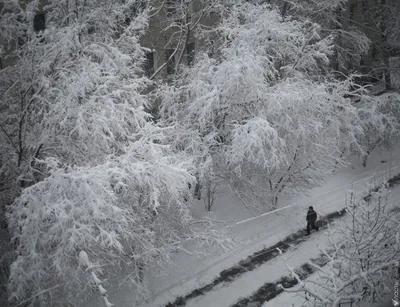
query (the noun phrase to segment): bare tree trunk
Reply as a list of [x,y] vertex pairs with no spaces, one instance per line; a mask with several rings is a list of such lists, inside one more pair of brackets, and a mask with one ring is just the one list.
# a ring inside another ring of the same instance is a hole
[[391,87],[391,82],[390,61],[389,63],[390,55],[390,49],[388,45],[388,35],[387,30],[388,32],[387,26],[388,16],[389,14],[386,0],[381,0],[380,7],[381,14],[380,27],[381,34],[382,54],[383,60],[385,68],[384,69],[385,89],[390,91]]
[[386,91],[390,90],[391,88],[391,78],[390,59],[390,54],[389,47],[384,42],[383,53],[383,59],[385,68],[384,72],[385,86]]
[[366,167],[367,161],[367,160],[369,156],[376,147],[380,144],[382,139],[381,138],[377,138],[379,139],[371,146],[369,150],[367,150],[367,151],[363,158],[363,164],[362,162],[363,167]]
[[208,212],[210,212],[213,205],[214,205],[216,189],[216,184],[211,182],[211,180],[208,180],[206,187],[206,191],[205,206]]
[[195,186],[194,196],[199,200],[201,200],[201,185],[197,182]]
[[272,208],[275,209],[277,208],[278,200],[278,196],[273,196],[272,199],[271,203],[272,201]]

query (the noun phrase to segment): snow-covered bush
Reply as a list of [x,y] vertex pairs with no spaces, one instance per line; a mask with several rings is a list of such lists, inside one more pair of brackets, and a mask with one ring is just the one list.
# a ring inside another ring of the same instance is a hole
[[[178,123],[183,130],[176,146],[192,152],[194,147],[199,149],[199,169],[204,161],[212,159],[213,163],[234,188],[251,201],[275,207],[280,194],[287,190],[300,191],[321,184],[337,165],[344,163],[341,152],[348,150],[365,151],[359,142],[365,130],[352,97],[358,96],[364,103],[373,103],[373,98],[367,96],[366,89],[354,86],[354,80],[351,76],[339,82],[330,75],[330,58],[333,54],[335,35],[324,35],[320,25],[301,15],[283,17],[280,10],[271,5],[237,1],[227,2],[220,14],[221,19],[216,31],[226,39],[222,45],[220,59],[211,59],[206,55],[199,55],[196,65],[191,69],[187,69],[171,88],[159,90],[163,100],[161,111],[164,121]],[[371,108],[371,116],[384,116],[375,108]],[[191,140],[184,143],[183,139]]]
[[[306,292],[309,298],[309,306],[321,306],[337,307],[339,303],[352,300],[358,307],[361,302],[367,305],[385,300],[390,293],[397,274],[394,269],[400,255],[400,213],[397,206],[388,202],[388,191],[385,186],[381,186],[378,191],[372,191],[369,197],[361,198],[350,196],[346,209],[348,216],[335,230],[330,232],[331,247],[327,250],[322,250],[328,261],[324,268],[310,262],[317,272],[315,277],[301,282],[296,286],[285,291],[302,293]],[[295,274],[293,269],[289,267],[290,271]]]
[[[138,41],[147,28],[148,12],[142,1],[129,0],[47,1],[45,7],[39,7],[42,1],[32,1],[22,7],[12,0],[6,0],[0,26],[9,30],[9,40],[1,40],[12,47],[8,66],[0,71],[1,123],[1,176],[21,188],[20,196],[8,208],[9,231],[15,250],[15,260],[12,264],[8,288],[11,302],[18,303],[28,299],[31,305],[55,306],[67,303],[77,305],[90,294],[90,281],[79,266],[79,251],[84,250],[91,261],[97,264],[106,277],[118,281],[127,280],[136,285],[138,296],[147,295],[142,273],[147,268],[158,269],[169,259],[171,251],[179,249],[182,243],[193,240],[203,244],[223,238],[219,233],[212,231],[211,221],[193,221],[190,211],[187,185],[195,182],[192,158],[168,145],[168,135],[174,128],[149,123],[150,115],[145,111],[150,102],[149,97],[143,94],[151,81],[143,74],[144,52]],[[46,29],[34,29],[32,22],[40,8],[45,14]],[[20,38],[17,43],[12,36]]]

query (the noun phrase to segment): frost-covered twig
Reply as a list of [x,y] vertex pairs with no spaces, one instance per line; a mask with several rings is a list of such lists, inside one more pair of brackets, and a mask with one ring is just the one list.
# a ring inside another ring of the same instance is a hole
[[26,303],[30,301],[36,297],[42,295],[47,292],[51,291],[58,288],[59,287],[61,286],[59,285],[57,285],[48,289],[43,290],[27,299],[21,302],[14,306],[12,307],[18,307],[25,304]]
[[91,263],[87,254],[85,251],[80,251],[79,255],[79,259],[82,265],[86,266],[86,271],[89,271],[90,273],[91,278],[98,290],[100,295],[102,296],[106,307],[111,307],[115,305],[111,303],[108,300],[107,294],[107,290],[102,286],[103,281],[99,279],[94,270],[95,266],[93,263]]

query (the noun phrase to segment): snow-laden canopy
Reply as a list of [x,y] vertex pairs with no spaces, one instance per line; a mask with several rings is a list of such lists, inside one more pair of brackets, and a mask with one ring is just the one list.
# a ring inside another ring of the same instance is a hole
[[[374,105],[374,99],[367,96],[367,91],[355,85],[352,77],[339,81],[330,74],[330,59],[333,55],[335,34],[325,35],[320,25],[309,19],[307,15],[284,16],[280,10],[268,4],[253,4],[249,2],[238,2],[232,3],[228,2],[221,12],[221,21],[216,30],[221,36],[219,59],[211,59],[206,55],[200,55],[195,66],[183,72],[183,76],[176,82],[174,90],[161,91],[163,102],[162,112],[165,120],[179,123],[192,140],[201,140],[202,146],[193,146],[193,142],[187,142],[185,148],[192,152],[195,148],[200,169],[207,156],[220,156],[224,162],[220,167],[236,177],[242,193],[247,190],[257,190],[258,201],[276,205],[277,196],[287,188],[298,189],[308,188],[318,184],[340,164],[344,152],[350,150],[365,152],[360,142],[364,132],[364,125],[352,97],[357,97],[367,106]],[[385,124],[392,121],[373,108],[370,113],[370,119],[378,129],[385,130]],[[179,148],[182,148],[182,135],[179,135]],[[386,118],[387,122],[381,121],[382,116]]]
[[[9,229],[15,250],[15,258],[11,268],[8,288],[11,301],[17,303],[32,298],[31,303],[39,301],[45,305],[54,306],[66,303],[75,304],[90,294],[90,278],[79,264],[79,252],[84,250],[96,266],[95,271],[102,279],[113,278],[115,273],[121,274],[117,284],[123,279],[131,281],[139,287],[138,296],[146,295],[143,271],[148,267],[155,269],[186,241],[195,239],[203,243],[213,240],[202,221],[194,221],[190,213],[188,184],[194,180],[191,158],[182,153],[176,153],[166,142],[167,134],[172,128],[158,126],[150,122],[151,115],[146,111],[150,103],[149,96],[143,93],[152,82],[143,76],[144,50],[138,41],[147,28],[148,12],[138,1],[47,1],[46,12],[46,29],[34,32],[32,21],[39,8],[39,2],[33,1],[22,7],[14,1],[5,1],[0,28],[10,31],[1,33],[20,38],[17,44],[10,36],[10,46],[15,48],[9,58],[9,65],[0,72],[1,119],[1,173],[11,186],[20,186],[20,195],[8,208]],[[38,294],[57,285],[56,289]]]

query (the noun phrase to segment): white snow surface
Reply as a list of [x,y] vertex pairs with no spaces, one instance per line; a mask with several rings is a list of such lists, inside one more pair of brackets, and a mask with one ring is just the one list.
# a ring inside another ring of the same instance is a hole
[[[309,261],[309,259],[315,257],[315,254],[319,254],[319,250],[317,246],[318,245],[323,249],[329,247],[325,244],[328,242],[328,231],[323,231],[318,233],[312,233],[313,240],[309,240],[304,243],[300,243],[293,255],[288,261],[288,263],[291,267],[296,268]],[[306,301],[304,297],[298,293],[283,292],[275,298],[263,304],[262,307],[270,307],[283,306],[298,307],[311,306],[309,301]],[[399,204],[400,194],[400,186],[397,186],[391,190],[388,200],[389,204]],[[284,261],[280,257],[278,263],[274,268],[274,270],[278,271],[282,274],[279,276],[289,276],[290,274],[285,265]],[[341,226],[342,222],[346,219],[350,218],[350,216],[344,216],[342,220],[338,220],[332,224],[332,230],[331,235],[336,238],[334,229]],[[305,282],[312,280],[317,281],[320,273],[316,272],[306,279]],[[367,305],[361,307],[387,307],[386,303],[377,303],[372,306]],[[288,252],[282,255],[286,258],[290,253],[290,249]],[[209,306],[230,306],[225,304],[218,305],[206,305]],[[255,274],[249,278],[256,278]],[[301,257],[306,254],[305,259]],[[312,284],[308,283],[309,288]],[[308,252],[309,257],[306,256]],[[313,241],[314,245],[311,245]]]
[[[186,306],[191,307],[202,307],[206,306],[213,307],[229,307],[241,299],[249,296],[267,282],[275,282],[281,277],[290,275],[282,258],[276,257],[257,268],[256,270],[245,273],[236,280],[224,287],[218,287],[205,295],[187,302]],[[298,268],[303,264],[308,262],[312,258],[317,258],[321,253],[320,249],[329,249],[329,240],[327,228],[318,232],[312,231],[310,238],[303,242],[290,248],[283,255],[289,265],[294,268]],[[288,306],[293,307],[304,307],[307,301],[298,294],[292,293],[283,293],[270,301],[265,303],[262,307]],[[343,221],[351,217],[345,215],[342,219],[336,220],[330,224],[333,237],[338,233],[333,230],[336,228],[340,228]],[[400,187],[397,187],[391,191],[389,198],[389,203],[395,203],[400,197]],[[308,279],[318,278],[318,274],[314,274]]]
[[[262,265],[254,271],[247,272],[226,287],[218,288],[201,297],[188,302],[186,306],[191,307],[205,307],[203,306],[228,307],[235,303],[241,298],[249,296],[256,290],[262,286],[267,282],[274,282],[284,275],[289,275],[286,270],[284,261],[280,257],[276,257]],[[320,253],[317,247],[318,244],[322,248],[326,248],[329,246],[328,238],[322,230],[317,233],[313,232],[309,239],[303,243],[294,246],[282,255],[286,258],[289,258],[288,263],[295,268],[309,261],[309,258],[317,257]],[[278,305],[281,306],[290,306],[288,305]]]
[[[237,242],[234,248],[228,253],[216,247],[207,251],[209,257],[200,257],[181,252],[175,254],[163,274],[147,271],[152,299],[140,306],[145,307],[160,307],[174,301],[177,296],[183,296],[195,289],[212,281],[221,271],[230,267],[257,251],[272,245],[306,226],[305,213],[311,204],[317,213],[322,216],[344,208],[346,194],[350,190],[357,192],[362,192],[368,182],[378,184],[400,173],[400,144],[395,144],[390,150],[383,148],[376,148],[369,158],[366,167],[362,167],[362,160],[358,157],[349,158],[349,166],[339,169],[323,186],[314,188],[303,195],[281,199],[278,206],[287,208],[280,211],[242,223],[233,227],[230,234]],[[262,265],[254,271],[244,274],[226,287],[217,287],[205,295],[188,301],[186,306],[192,307],[196,306],[219,307],[229,306],[240,298],[249,295],[266,282],[276,280],[280,277],[288,274],[281,259],[275,258]],[[229,221],[241,221],[254,217],[235,196],[231,191],[225,190],[218,196],[212,209],[212,213],[218,220]],[[309,240],[288,250],[285,255],[293,254],[289,261],[290,265],[302,264],[310,258],[318,255],[317,243],[323,248],[327,243],[327,236],[323,230],[318,233],[313,233]],[[133,306],[135,294],[125,287],[115,288],[107,285],[108,289],[109,301],[120,307]],[[264,306],[290,306],[295,299],[293,295],[284,293]],[[195,214],[199,216],[205,214],[203,202],[194,203]],[[99,306],[99,298],[94,298],[85,305],[86,307]],[[400,188],[396,188],[392,195],[400,195]]]

